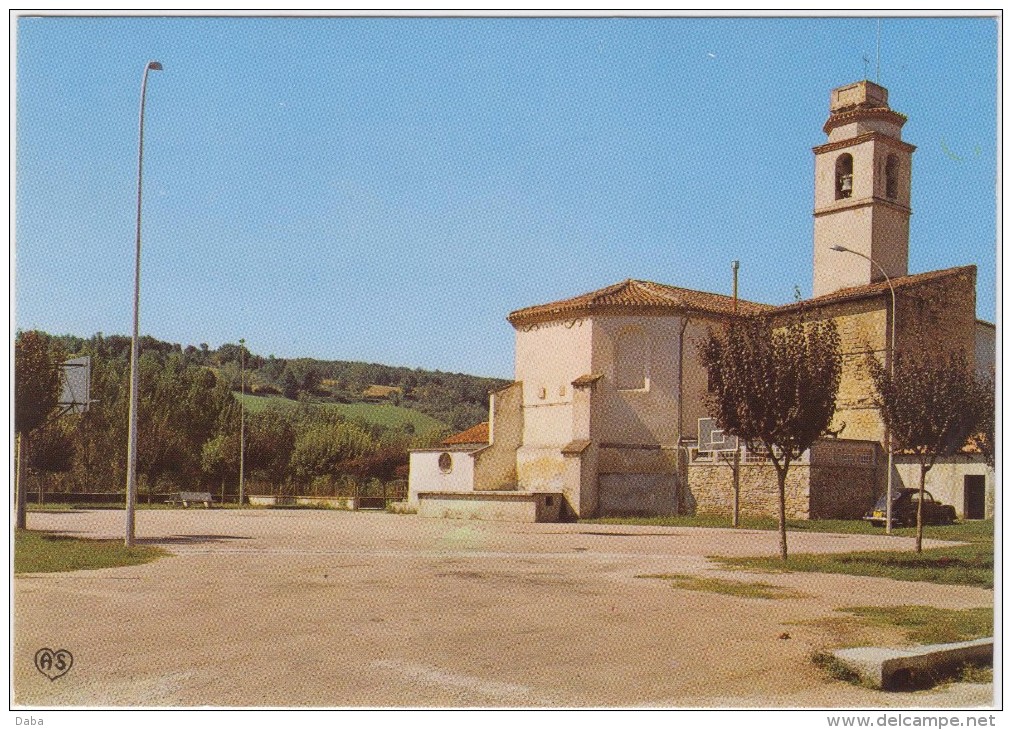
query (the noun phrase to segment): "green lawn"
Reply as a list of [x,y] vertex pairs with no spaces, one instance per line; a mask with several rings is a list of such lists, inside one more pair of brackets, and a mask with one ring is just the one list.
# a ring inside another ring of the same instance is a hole
[[15,574],[58,572],[136,565],[150,562],[166,554],[161,548],[146,546],[125,547],[121,540],[102,540],[86,539],[29,530],[16,530],[14,546],[14,570]]
[[[361,419],[367,422],[390,428],[401,428],[406,424],[412,424],[417,435],[440,429],[446,428],[446,424],[419,411],[394,405],[389,403],[337,403],[315,402],[311,406],[334,411],[350,419]],[[279,396],[256,396],[247,394],[243,398],[246,408],[253,412],[263,411],[270,403],[285,409],[294,409],[298,407],[298,402]]]
[[[918,554],[909,549],[904,550],[811,555],[790,553],[786,564],[776,556],[737,558],[716,557],[712,559],[729,568],[781,572],[790,571],[838,573],[947,584],[974,585],[993,589],[994,557],[994,520],[962,522],[945,526],[925,526],[924,538],[969,543],[961,546],[927,549]],[[705,515],[641,518],[605,518],[580,521],[590,523],[690,527],[731,528],[728,515]],[[884,528],[875,527],[861,520],[788,520],[789,532],[812,532],[885,535]],[[777,521],[770,518],[743,517],[740,529],[761,530],[777,530]],[[916,528],[897,528],[892,531],[895,536],[914,537]]]
[[922,606],[905,605],[901,606],[847,607],[838,610],[849,614],[870,625],[902,628],[906,632],[908,641],[918,644],[952,643],[994,636],[994,621],[993,608],[973,608],[960,610]]
[[[969,544],[928,549],[919,554],[910,549],[890,551],[858,552],[835,554],[789,554],[786,564],[777,557],[725,558],[713,558],[728,568],[757,570],[838,573],[945,584],[972,585],[993,589],[994,573],[994,559],[993,520],[960,523],[949,526],[933,526],[924,528],[925,538],[964,542]],[[915,528],[893,530],[895,535],[913,536]],[[827,532],[838,532],[843,530],[822,529]],[[855,527],[854,532],[863,532]]]
[[684,590],[711,592],[745,598],[772,599],[803,598],[804,594],[791,589],[760,582],[743,582],[710,577],[697,576],[678,574],[650,574],[636,576],[641,578],[659,579],[669,581],[672,588]]

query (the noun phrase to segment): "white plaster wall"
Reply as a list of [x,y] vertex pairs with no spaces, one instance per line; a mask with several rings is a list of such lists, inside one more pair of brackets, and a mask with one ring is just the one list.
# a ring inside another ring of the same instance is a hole
[[869,132],[876,132],[897,138],[901,135],[900,127],[894,123],[880,119],[865,119],[851,123],[838,126],[832,129],[826,141],[831,142],[845,140]]
[[[936,463],[925,477],[925,488],[937,500],[954,507],[958,516],[962,519],[964,512],[964,475],[983,475],[985,479],[985,515],[989,518],[994,518],[995,486],[995,471],[988,467],[980,456],[956,457]],[[903,484],[897,485],[894,478],[894,489],[898,486],[913,488],[919,488],[920,466],[913,457],[894,457],[894,469]]]
[[544,446],[563,447],[573,439],[572,420],[573,380],[583,375],[591,374],[591,346],[593,325],[589,318],[579,318],[572,320],[541,323],[526,330],[523,326],[516,331],[515,380],[522,383],[523,426],[523,443],[527,446]]
[[708,377],[699,355],[699,346],[708,335],[709,328],[723,326],[715,320],[698,319],[694,317],[689,319],[683,338],[684,347],[681,404],[681,436],[694,438],[698,434],[698,419],[709,416],[705,403],[707,392]]
[[[882,205],[874,209],[872,225],[872,244],[871,255],[891,277],[904,276],[908,271],[909,216],[906,212]],[[882,280],[881,274],[876,267],[872,273],[872,279]],[[848,254],[833,252],[843,256]],[[860,258],[850,254],[850,258]]]
[[[853,145],[816,154],[815,176],[816,180],[815,201],[815,209],[819,210],[837,205],[847,205],[874,196],[873,173],[875,158],[875,144],[869,140]],[[836,200],[835,175],[837,158],[849,153],[853,159],[853,188],[851,198]]]
[[819,296],[843,288],[868,284],[872,279],[872,265],[865,259],[857,255],[829,250],[832,245],[841,245],[871,256],[872,210],[871,205],[841,210],[832,213],[817,215],[814,220],[814,271],[813,296]]
[[[410,505],[417,508],[418,504],[418,493],[432,491],[451,492],[474,491],[474,452],[442,450],[423,450],[409,453],[409,470],[408,501]],[[451,470],[446,474],[439,468],[438,461],[442,453],[449,453],[451,457]]]
[[[647,444],[675,445],[678,437],[677,412],[679,340],[682,318],[673,316],[640,316],[636,317],[598,316],[594,318],[593,356],[592,371],[603,376],[595,386],[594,439],[601,443],[642,445]],[[616,380],[616,348],[622,334],[637,329],[645,333],[647,344],[646,380],[644,389],[619,390]]]

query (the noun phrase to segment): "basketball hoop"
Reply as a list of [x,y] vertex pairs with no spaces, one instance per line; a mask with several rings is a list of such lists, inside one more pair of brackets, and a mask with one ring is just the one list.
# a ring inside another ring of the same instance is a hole
[[697,449],[700,453],[725,454],[732,454],[739,450],[739,441],[737,437],[727,433],[718,427],[716,419],[710,418],[699,418],[698,423],[698,434]]
[[90,403],[90,380],[91,360],[89,356],[83,356],[65,361],[60,365],[61,373],[61,393],[58,403],[61,415],[69,413],[83,413],[88,410]]

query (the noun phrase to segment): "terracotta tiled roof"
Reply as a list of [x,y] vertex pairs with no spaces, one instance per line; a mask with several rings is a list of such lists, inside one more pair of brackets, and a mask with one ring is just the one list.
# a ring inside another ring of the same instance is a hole
[[442,441],[442,445],[449,446],[463,444],[469,444],[478,443],[485,444],[489,443],[489,422],[483,422],[464,431],[447,438]]
[[836,127],[855,121],[866,119],[882,119],[902,126],[907,120],[906,116],[887,107],[875,107],[873,108],[853,108],[839,111],[832,113],[824,126],[823,131],[827,134]]
[[[731,297],[638,280],[627,280],[614,285],[569,299],[530,307],[514,311],[506,319],[515,326],[562,319],[568,319],[591,314],[672,314],[682,312],[701,312],[718,315],[730,315],[733,311],[733,301]],[[800,311],[833,303],[878,296],[889,292],[889,285],[884,281],[842,289],[831,293],[781,306],[772,306],[738,299],[739,314],[755,314]],[[975,273],[976,267],[972,265],[892,278],[892,286],[898,291],[932,281]]]
[[[670,286],[647,281],[630,279],[592,292],[568,299],[522,309],[512,312],[507,318],[513,326],[593,314],[622,313],[662,314],[686,311],[704,312],[716,314],[731,314],[733,310],[733,301],[732,297]],[[755,313],[774,309],[769,306],[738,299],[738,311],[742,313]]]
[[[778,307],[776,311],[796,311],[833,303],[868,297],[878,296],[889,293],[889,286],[884,280],[870,284],[842,289],[824,295]],[[968,274],[975,274],[976,266],[970,265],[899,277],[891,279],[892,287],[897,291],[928,282]]]

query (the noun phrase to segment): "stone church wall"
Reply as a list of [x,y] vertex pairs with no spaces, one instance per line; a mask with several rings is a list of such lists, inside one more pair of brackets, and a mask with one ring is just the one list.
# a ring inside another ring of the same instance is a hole
[[[871,505],[882,489],[878,472],[879,449],[875,442],[826,439],[816,443],[810,451],[789,468],[785,491],[787,519],[859,519]],[[688,465],[688,494],[685,503],[690,513],[731,514],[733,507],[733,471],[729,462],[696,459]],[[740,514],[773,517],[778,515],[778,492],[776,471],[770,462],[748,463],[743,460],[739,467],[739,507]]]

